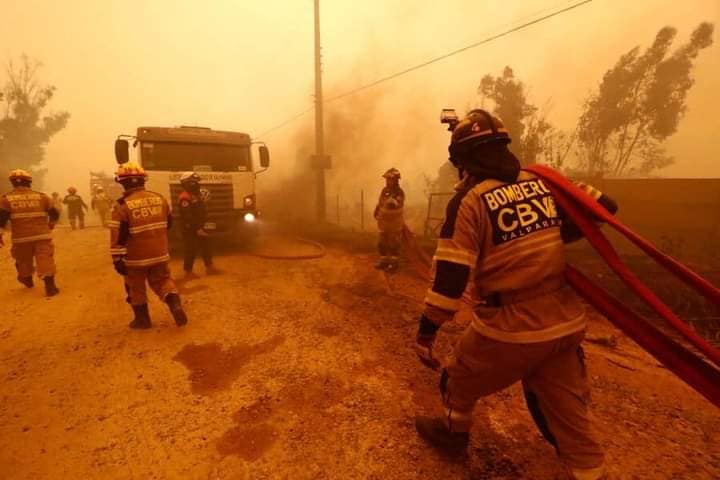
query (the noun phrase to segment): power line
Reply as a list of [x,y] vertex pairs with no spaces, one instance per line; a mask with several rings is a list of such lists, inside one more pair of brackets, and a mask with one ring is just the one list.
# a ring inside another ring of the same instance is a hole
[[279,124],[264,131],[260,134],[255,137],[255,139],[258,139],[281,128],[303,116],[308,113],[314,110],[314,107],[310,107],[305,110],[293,116]]
[[[380,84],[391,80],[441,61],[453,56],[509,35],[518,31],[529,27],[563,14],[592,2],[592,0],[583,0],[522,24],[485,38],[479,41],[447,53],[416,65],[386,76],[374,81],[343,93],[326,99],[323,103],[328,103],[336,101],[376,86]],[[313,110],[313,106],[297,114],[285,121],[267,130],[258,136],[258,138],[283,127]]]
[[377,85],[438,62],[463,52],[490,42],[549,19],[569,11],[591,2],[593,0],[584,0],[565,8],[510,29],[489,37],[477,42],[432,59],[422,63],[379,79],[370,83],[333,97],[329,98],[326,103],[338,100],[355,94],[359,92],[373,87]]

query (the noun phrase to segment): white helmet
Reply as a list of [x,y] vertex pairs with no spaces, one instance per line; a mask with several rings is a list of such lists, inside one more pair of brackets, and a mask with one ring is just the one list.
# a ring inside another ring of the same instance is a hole
[[198,184],[201,180],[201,177],[195,172],[185,172],[181,175],[180,179],[180,183],[193,182],[197,182]]

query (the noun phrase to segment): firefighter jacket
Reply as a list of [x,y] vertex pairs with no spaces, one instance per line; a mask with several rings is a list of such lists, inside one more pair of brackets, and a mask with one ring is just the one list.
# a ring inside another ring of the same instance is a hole
[[84,201],[80,195],[74,194],[67,194],[63,200],[63,204],[67,205],[68,209],[68,216],[72,217],[84,214],[83,213],[83,209],[87,210],[88,208]]
[[399,232],[403,230],[404,226],[403,210],[405,198],[404,191],[397,185],[392,187],[385,187],[381,192],[377,205],[375,209],[374,216],[377,220],[378,228],[381,232]]
[[[565,284],[563,273],[565,269],[565,247],[561,232],[563,219],[547,186],[533,174],[522,170],[514,182],[508,183],[493,179],[479,180],[470,177],[459,185],[459,190],[449,204],[433,261],[435,282],[425,297],[427,319],[439,325],[448,320],[459,310],[464,292],[470,297],[473,308],[472,325],[479,334],[499,341],[513,343],[532,343],[552,340],[584,330],[586,323],[584,306],[574,291]],[[580,185],[597,200],[604,196],[592,187]]]
[[5,227],[9,219],[12,226],[12,241],[16,244],[26,243],[41,240],[51,239],[51,225],[59,219],[59,213],[54,207],[50,198],[46,194],[34,191],[27,187],[16,187],[10,192],[0,196],[0,231]]
[[94,195],[91,201],[91,207],[93,210],[106,211],[110,209],[113,203],[111,199],[104,193]]
[[169,205],[162,195],[148,191],[141,187],[126,191],[121,199],[117,201],[113,208],[111,220],[108,224],[111,231],[111,243],[110,252],[114,260],[123,259],[126,267],[146,267],[169,261],[168,238],[167,231],[171,225],[171,219]]
[[195,232],[203,228],[206,222],[206,208],[205,203],[199,194],[183,191],[178,198],[178,202],[181,227],[184,232]]

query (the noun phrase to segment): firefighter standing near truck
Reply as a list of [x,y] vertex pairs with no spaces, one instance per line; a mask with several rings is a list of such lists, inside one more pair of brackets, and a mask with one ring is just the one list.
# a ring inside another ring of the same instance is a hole
[[186,172],[181,175],[180,181],[183,191],[178,197],[178,206],[184,246],[184,264],[185,280],[196,278],[192,270],[198,250],[202,256],[207,274],[211,275],[221,273],[213,264],[209,233],[205,230],[206,218],[206,205],[207,197],[200,188],[201,177],[196,172]]
[[19,169],[10,172],[9,179],[13,187],[12,191],[0,196],[0,246],[5,245],[1,234],[9,221],[12,227],[12,246],[11,253],[16,262],[17,280],[28,288],[32,288],[35,269],[45,285],[46,296],[50,297],[58,294],[59,290],[55,283],[56,266],[54,260],[54,249],[51,232],[59,218],[59,213],[53,205],[52,201],[46,194],[31,190],[32,177],[29,172]]
[[387,185],[381,191],[377,206],[374,211],[374,217],[377,221],[377,225],[380,232],[378,246],[380,258],[375,268],[392,272],[397,270],[399,265],[399,258],[401,250],[403,229],[405,228],[403,213],[405,198],[405,194],[399,184],[401,173],[395,168],[391,168],[383,174]]
[[168,233],[172,219],[167,201],[159,194],[145,190],[146,173],[142,167],[132,161],[119,166],[115,180],[125,188],[123,196],[115,203],[109,224],[111,235],[111,245],[110,250],[115,270],[124,277],[128,298],[135,316],[128,326],[134,329],[144,329],[152,327],[147,302],[146,282],[162,301],[167,304],[177,325],[182,326],[188,322],[176,286],[171,278],[169,266]]
[[[544,437],[553,445],[572,478],[596,480],[604,476],[604,453],[593,436],[588,415],[589,390],[581,345],[586,326],[585,310],[580,298],[564,281],[565,255],[564,242],[573,231],[563,228],[562,213],[557,210],[553,196],[543,182],[530,173],[521,171],[519,161],[507,148],[510,138],[501,121],[483,110],[474,110],[454,127],[450,148],[450,162],[461,171],[462,180],[449,204],[434,258],[435,274],[434,282],[425,299],[425,308],[419,323],[416,351],[423,363],[440,368],[440,363],[432,354],[437,330],[459,310],[466,287],[470,282],[473,301],[472,320],[458,341],[442,372],[440,385],[446,415],[440,418],[416,417],[417,432],[433,446],[445,450],[463,450],[468,444],[473,407],[478,399],[504,389],[517,382],[522,382],[528,408]],[[617,209],[613,201],[590,187],[584,188],[612,213]]]
[[71,186],[67,189],[68,193],[63,200],[63,204],[67,205],[68,218],[72,229],[74,230],[79,226],[80,230],[85,228],[84,217],[85,213],[89,208],[80,195],[77,194],[77,189]]

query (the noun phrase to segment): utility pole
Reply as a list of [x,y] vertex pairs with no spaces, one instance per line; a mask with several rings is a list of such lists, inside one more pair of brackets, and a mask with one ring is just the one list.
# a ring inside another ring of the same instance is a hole
[[319,0],[314,0],[315,47],[315,146],[314,167],[317,169],[316,174],[316,196],[317,216],[318,222],[323,223],[326,219],[325,169],[327,161],[325,156],[324,139],[323,93],[322,88],[322,71],[321,52],[320,29],[320,9]]

